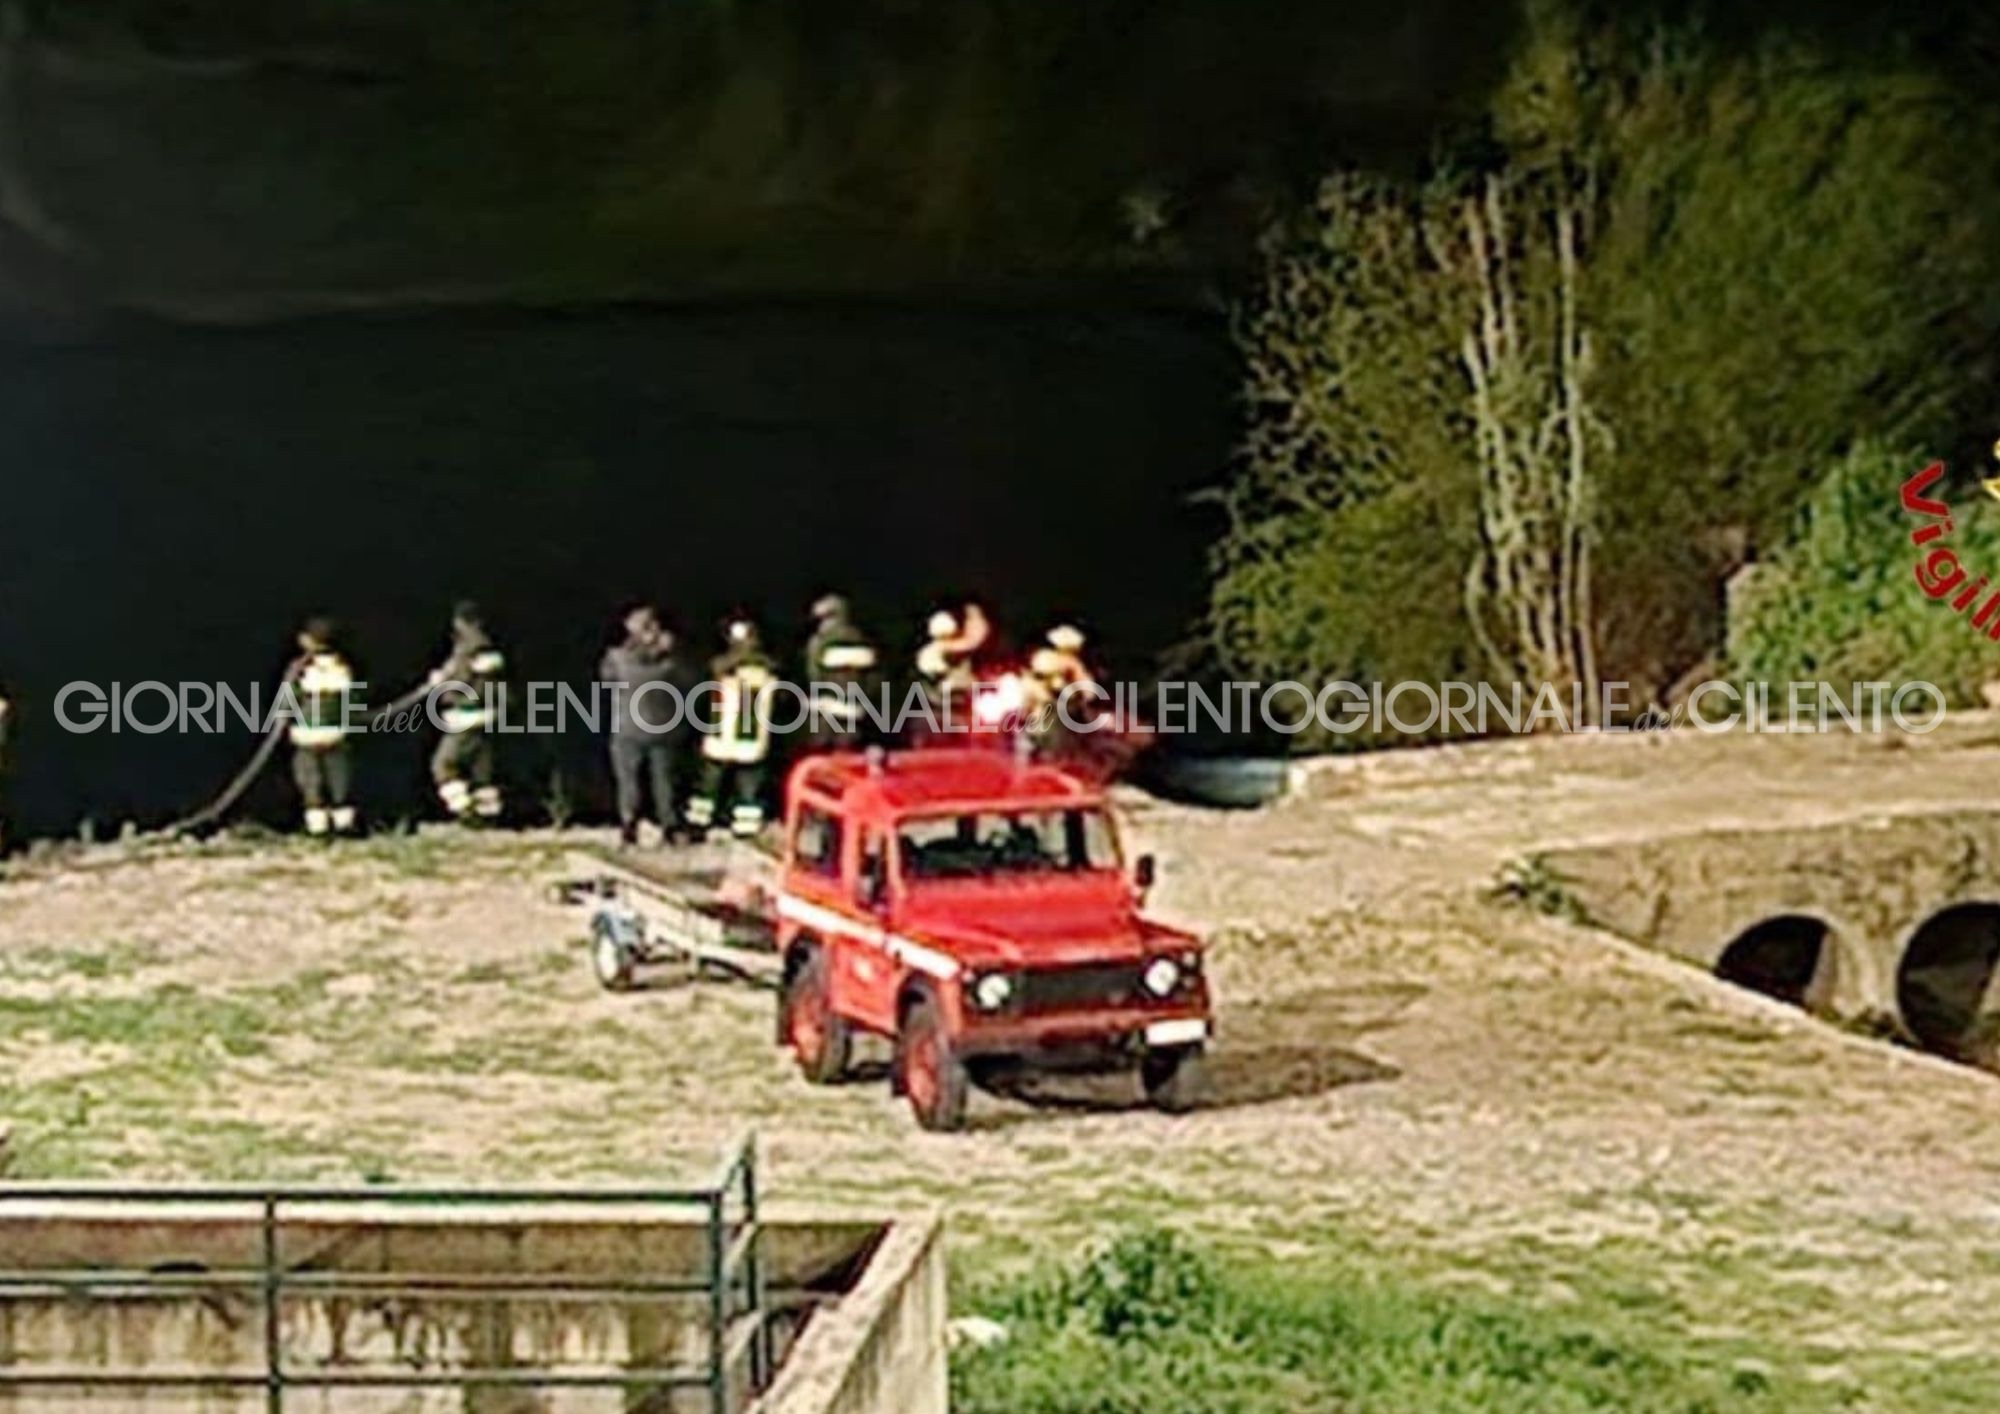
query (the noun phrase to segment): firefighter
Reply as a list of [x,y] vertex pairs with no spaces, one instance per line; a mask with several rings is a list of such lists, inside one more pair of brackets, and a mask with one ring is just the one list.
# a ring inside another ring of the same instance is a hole
[[702,740],[703,781],[689,807],[689,825],[700,833],[720,824],[718,811],[727,806],[729,833],[740,838],[752,838],[761,830],[765,816],[761,793],[770,746],[769,718],[771,697],[776,681],[773,663],[763,650],[756,626],[745,617],[730,621],[725,632],[727,649],[710,663],[716,708]]
[[862,744],[862,713],[858,698],[873,687],[878,654],[867,636],[854,624],[847,600],[831,593],[822,597],[812,605],[814,627],[806,648],[806,677],[813,694],[810,739],[816,749],[831,749]]
[[970,688],[974,682],[973,655],[985,644],[991,628],[980,605],[969,604],[964,607],[962,619],[945,610],[934,613],[927,623],[927,637],[916,657],[917,674],[922,682],[935,688],[952,691]]
[[1022,711],[1026,739],[1033,753],[1046,757],[1062,755],[1069,746],[1062,708],[1073,722],[1095,705],[1072,697],[1066,705],[1063,699],[1067,690],[1094,681],[1094,676],[1082,657],[1086,636],[1074,625],[1062,624],[1048,631],[1044,645],[1032,653],[1025,678]]
[[1034,652],[1030,660],[1030,675],[1033,681],[1034,696],[1038,701],[1055,702],[1066,689],[1093,681],[1093,674],[1081,656],[1086,640],[1082,630],[1064,623],[1048,631],[1044,646]]
[[611,688],[614,698],[610,750],[622,844],[636,845],[648,789],[663,838],[676,838],[683,831],[682,797],[685,789],[687,737],[691,734],[686,697],[690,687],[675,650],[675,639],[650,606],[637,606],[623,620],[624,638],[604,653],[599,670],[600,681]]
[[939,716],[940,727],[948,733],[953,722],[967,721],[972,691],[976,684],[974,656],[990,637],[990,626],[982,609],[975,603],[967,603],[961,617],[944,610],[933,614],[927,624],[927,636],[916,657],[917,678]]
[[333,645],[334,631],[330,620],[315,617],[304,626],[297,638],[300,655],[287,670],[286,683],[292,690],[297,710],[289,728],[294,780],[300,795],[306,832],[313,837],[352,833],[356,826],[356,811],[350,799],[352,770],[350,749],[347,742],[347,716],[354,679],[350,666]]
[[446,661],[430,675],[429,683],[442,733],[430,761],[431,775],[440,801],[452,816],[462,822],[492,823],[501,817],[504,799],[495,778],[494,750],[490,735],[506,660],[487,632],[478,606],[466,600],[454,607],[451,623],[451,649]]

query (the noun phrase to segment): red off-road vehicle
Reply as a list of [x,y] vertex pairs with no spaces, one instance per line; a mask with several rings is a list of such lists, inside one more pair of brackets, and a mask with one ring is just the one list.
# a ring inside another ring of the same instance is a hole
[[858,1032],[893,1040],[892,1082],[926,1128],[950,1131],[963,1123],[970,1083],[995,1084],[1024,1068],[1100,1069],[1134,1066],[1151,1101],[1166,1112],[1189,1108],[1198,1096],[1202,1053],[1212,1028],[1199,940],[1141,917],[1153,861],[1143,856],[1128,874],[1103,791],[1056,767],[1025,762],[998,750],[942,748],[865,756],[845,753],[807,757],[788,776],[783,849],[773,903],[782,973],[779,1031],[808,1079],[829,1084],[847,1072]]

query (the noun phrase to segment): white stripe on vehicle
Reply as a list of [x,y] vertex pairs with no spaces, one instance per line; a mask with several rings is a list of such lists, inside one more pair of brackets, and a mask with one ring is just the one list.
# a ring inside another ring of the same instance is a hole
[[946,980],[958,976],[960,965],[948,956],[906,937],[890,934],[879,926],[866,923],[832,909],[791,894],[781,894],[777,905],[780,915],[802,924],[850,938],[881,949],[900,962],[937,979]]
[[887,949],[891,955],[914,969],[940,979],[954,978],[960,969],[956,961],[949,957],[914,941],[900,936],[890,936],[887,941]]

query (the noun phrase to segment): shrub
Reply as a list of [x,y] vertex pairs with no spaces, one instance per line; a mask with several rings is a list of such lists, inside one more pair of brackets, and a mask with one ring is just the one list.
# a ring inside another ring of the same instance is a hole
[[[1979,684],[2000,677],[2000,649],[1946,603],[1932,601],[1918,588],[1913,569],[1922,552],[1908,538],[1919,523],[1900,506],[1899,487],[1928,460],[1921,454],[1867,443],[1836,461],[1798,515],[1791,535],[1768,561],[1752,567],[1731,599],[1728,630],[1728,664],[1733,676],[1772,683],[1824,681],[1845,693],[1854,683],[1928,681],[1937,684],[1956,706],[1976,702]],[[1987,572],[2000,580],[2000,508],[1976,493],[1952,498],[1954,528],[1947,540],[1972,576]]]
[[1295,1414],[1357,1410],[1439,1414],[1553,1414],[1613,1410],[1626,1414],[1722,1414],[1838,1408],[1839,1392],[1812,1390],[1764,1370],[1679,1345],[1671,1337],[1606,1329],[1579,1319],[1314,1267],[1259,1265],[1224,1259],[1158,1233],[1124,1238],[1076,1269],[1030,1277],[978,1304],[1008,1327],[1008,1339],[954,1359],[952,1407],[966,1414]]

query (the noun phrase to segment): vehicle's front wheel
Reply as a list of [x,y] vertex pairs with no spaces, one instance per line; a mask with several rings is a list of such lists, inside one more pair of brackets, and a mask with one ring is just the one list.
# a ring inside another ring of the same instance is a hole
[[592,969],[600,985],[609,991],[622,992],[630,990],[634,981],[635,961],[631,951],[620,937],[616,926],[610,918],[600,915],[594,920],[591,947]]
[[1182,1114],[1197,1108],[1206,1096],[1206,1075],[1202,1049],[1199,1045],[1147,1051],[1141,1062],[1140,1077],[1148,1102],[1163,1113]]
[[901,1089],[921,1127],[945,1133],[963,1128],[970,1085],[965,1064],[952,1045],[936,1001],[928,996],[912,1004],[897,1035],[895,1066]]
[[848,1068],[852,1043],[851,1031],[846,1021],[835,1013],[831,1000],[827,962],[824,952],[815,946],[790,970],[780,1000],[781,1041],[792,1049],[804,1077],[813,1084],[832,1084],[841,1078]]

